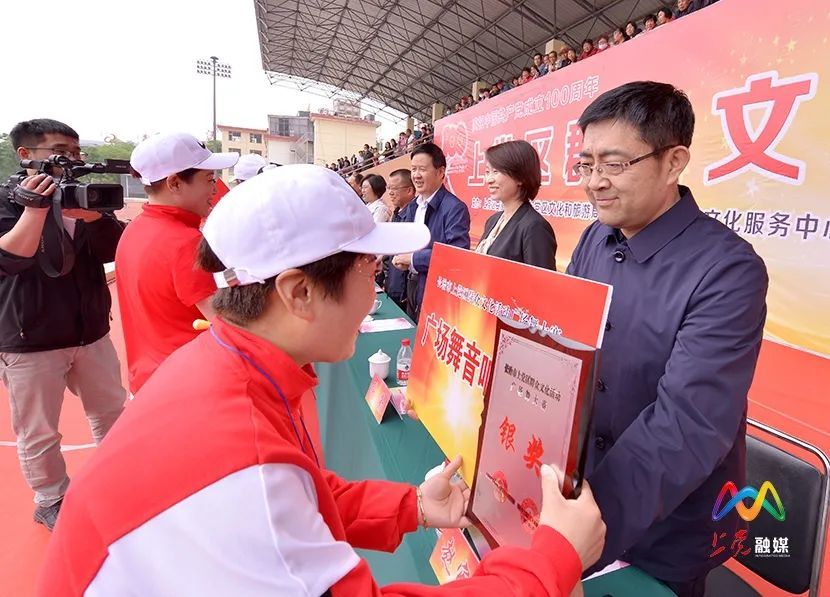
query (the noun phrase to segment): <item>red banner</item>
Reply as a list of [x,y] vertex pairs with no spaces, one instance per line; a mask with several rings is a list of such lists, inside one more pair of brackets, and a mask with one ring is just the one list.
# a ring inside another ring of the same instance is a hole
[[649,79],[670,82],[686,92],[694,104],[697,120],[690,164],[681,181],[692,188],[700,207],[754,244],[771,272],[767,337],[829,357],[830,353],[830,203],[827,196],[830,185],[826,140],[830,135],[830,98],[819,77],[829,74],[827,28],[830,22],[825,4],[808,0],[765,3],[761,12],[753,0],[728,0],[658,28],[642,36],[436,122],[437,139],[448,157],[447,186],[468,204],[471,210],[474,247],[487,218],[502,206],[486,192],[484,152],[491,145],[511,139],[526,139],[539,151],[542,167],[542,187],[534,206],[552,222],[559,245],[557,263],[566,265],[582,231],[597,215],[570,169],[581,147],[582,135],[576,121],[590,102],[600,94],[629,81]]
[[830,75],[830,5],[814,0],[769,1],[725,0],[612,49],[436,122],[436,138],[448,157],[447,186],[468,204],[471,210],[473,247],[481,234],[485,220],[501,206],[489,197],[483,179],[485,149],[508,139],[526,139],[536,147],[542,162],[543,185],[534,206],[552,222],[559,246],[556,264],[565,268],[582,231],[596,216],[579,184],[568,172],[582,141],[575,121],[592,100],[603,92],[635,79],[671,82],[689,95],[696,113],[696,130],[691,148],[692,160],[680,181],[691,188],[700,207],[751,243],[767,264],[770,277],[765,338],[750,395],[749,414],[830,451],[830,430],[826,422],[826,385],[830,375],[830,149],[830,90],[825,83]]

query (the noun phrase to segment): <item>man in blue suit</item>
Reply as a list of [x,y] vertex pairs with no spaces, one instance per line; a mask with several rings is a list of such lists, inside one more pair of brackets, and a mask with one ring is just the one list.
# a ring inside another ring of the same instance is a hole
[[[415,199],[416,191],[412,181],[409,169],[397,169],[390,174],[387,189],[388,201],[395,207],[391,222],[404,222],[403,217],[407,206]],[[382,262],[382,270],[376,278],[387,294],[402,310],[406,311],[406,290],[407,272],[399,270],[391,265],[392,256],[384,256]]]
[[417,195],[414,201],[410,202],[403,212],[402,221],[423,223],[430,229],[431,241],[427,247],[414,253],[397,255],[392,258],[392,265],[398,269],[407,273],[407,312],[414,322],[418,320],[432,254],[432,246],[436,241],[466,249],[470,249],[470,214],[466,205],[444,187],[443,182],[445,177],[446,159],[442,149],[433,143],[424,143],[416,148],[411,154],[411,176]]

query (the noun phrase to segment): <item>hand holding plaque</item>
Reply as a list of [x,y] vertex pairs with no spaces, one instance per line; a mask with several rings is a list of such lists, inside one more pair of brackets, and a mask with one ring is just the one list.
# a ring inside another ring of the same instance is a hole
[[549,526],[561,534],[572,545],[579,556],[584,570],[596,563],[601,555],[605,539],[606,527],[587,481],[583,481],[579,498],[567,500],[561,493],[563,478],[561,473],[544,464],[541,468],[542,486],[542,508],[538,524]]
[[[484,394],[484,409],[479,436],[479,455],[473,480],[471,504],[469,514],[492,546],[505,545],[529,546],[534,532],[541,521],[541,506],[544,497],[540,481],[542,469],[551,464],[563,473],[560,499],[579,495],[583,472],[585,449],[595,381],[596,352],[593,348],[518,322],[500,319],[497,323],[494,363]],[[580,555],[591,556],[592,552],[586,548]]]
[[456,456],[441,472],[425,481],[420,487],[423,503],[423,520],[419,521],[426,527],[449,528],[463,528],[470,526],[471,522],[465,515],[468,506],[470,491],[466,484],[462,481],[454,481],[453,478],[462,464],[462,456]]

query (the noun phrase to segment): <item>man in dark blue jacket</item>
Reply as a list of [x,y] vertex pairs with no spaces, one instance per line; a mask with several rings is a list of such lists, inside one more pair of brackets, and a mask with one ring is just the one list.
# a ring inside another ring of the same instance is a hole
[[[746,240],[699,209],[689,189],[677,183],[689,160],[695,118],[687,96],[668,84],[636,81],[604,93],[587,108],[578,121],[583,132],[583,149],[574,170],[581,176],[583,187],[599,218],[585,230],[573,254],[567,273],[612,285],[614,290],[602,350],[586,471],[607,527],[606,546],[597,568],[622,558],[666,583],[681,597],[702,597],[708,572],[731,556],[736,534],[744,525],[734,512],[715,522],[711,511],[725,482],[745,486],[747,395],[754,373],[764,328],[768,279],[764,263]],[[712,547],[713,536],[725,550]]]
[[[405,169],[394,170],[390,175],[387,189],[387,193],[390,202],[394,205],[394,209],[391,222],[403,222],[403,215],[407,206],[411,203],[415,196],[415,188],[412,182],[410,171]],[[385,256],[382,261],[382,270],[378,275],[380,279],[378,283],[382,286],[389,297],[402,309],[406,310],[406,287],[407,273],[391,266],[392,256]]]
[[445,188],[443,184],[446,170],[446,159],[442,149],[429,141],[417,147],[411,154],[411,176],[413,184],[418,195],[405,209],[402,217],[403,221],[425,223],[430,230],[431,240],[427,247],[414,253],[393,256],[392,265],[402,271],[407,272],[407,312],[414,321],[418,320],[431,258],[433,243],[439,242],[466,249],[470,249],[470,215],[467,206],[459,199]]

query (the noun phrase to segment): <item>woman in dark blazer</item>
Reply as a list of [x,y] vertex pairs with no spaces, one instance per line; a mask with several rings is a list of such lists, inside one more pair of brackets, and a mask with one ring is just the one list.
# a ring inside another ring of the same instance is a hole
[[486,222],[482,238],[475,251],[556,271],[555,256],[557,245],[553,229],[549,222],[533,208],[530,201],[535,198],[541,185],[541,167],[537,152],[528,142],[520,140],[506,142],[492,146],[485,152],[486,164],[485,179],[492,197],[503,202],[504,210],[491,216]]

